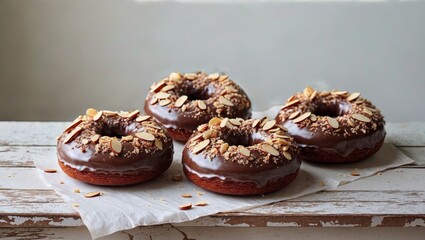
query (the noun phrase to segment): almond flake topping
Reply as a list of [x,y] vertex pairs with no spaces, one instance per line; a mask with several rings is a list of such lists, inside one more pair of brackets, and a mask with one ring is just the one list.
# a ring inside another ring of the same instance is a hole
[[142,122],[147,120],[151,118],[151,116],[147,115],[142,115],[144,116],[140,116],[136,118],[136,122]]
[[309,98],[312,93],[313,93],[314,89],[312,87],[308,86],[309,87],[306,87],[303,91],[304,96],[307,98]]
[[155,143],[155,145],[159,150],[163,150],[163,144],[161,140],[159,139],[155,139],[154,145]]
[[101,111],[97,112],[93,117],[93,120],[96,121],[97,121],[102,117],[103,113],[103,111]]
[[179,195],[184,198],[192,198],[192,195],[188,193],[184,193],[184,194]]
[[361,114],[354,114],[353,113],[352,118],[357,120],[359,121],[366,122],[370,122],[371,120],[367,117]]
[[222,75],[219,77],[219,81],[223,81],[227,79],[228,79],[228,75]]
[[165,86],[166,84],[166,83],[162,81],[160,82],[154,86],[152,87],[151,92],[155,92],[155,93],[157,92]]
[[222,96],[219,97],[219,102],[225,105],[230,106],[234,106],[233,102],[231,102],[231,101],[227,99]]
[[200,152],[204,149],[210,144],[210,140],[208,139],[205,140],[197,144],[193,149],[193,153],[196,154]]
[[165,99],[169,97],[171,95],[169,94],[164,92],[160,92],[156,94],[155,97],[159,99]]
[[150,134],[152,133],[144,132],[138,132],[134,134],[136,135],[135,136],[140,139],[148,141],[154,141],[155,139],[154,135]]
[[258,119],[254,120],[254,121],[252,125],[253,129],[254,128],[260,123],[261,119]]
[[339,128],[339,124],[337,120],[336,119],[331,117],[327,117],[327,121],[328,123],[331,127],[337,129],[335,128]]
[[240,126],[241,124],[240,120],[238,119],[229,119],[229,121],[232,125],[236,126]]
[[96,135],[93,135],[90,139],[91,142],[96,143],[97,143],[101,136],[98,134],[94,134]]
[[296,100],[293,100],[289,102],[288,102],[281,108],[283,109],[298,103],[301,101],[298,99],[294,99]]
[[222,120],[219,118],[215,117],[211,119],[210,120],[208,123],[209,126],[219,126]]
[[356,126],[355,125],[354,120],[353,122],[350,118],[349,120],[348,118],[347,123],[352,127]]
[[178,73],[174,72],[169,75],[169,79],[172,81],[179,82],[181,81],[181,75]]
[[292,121],[295,123],[301,122],[302,121],[309,117],[311,114],[311,112],[307,112],[301,115]]
[[168,99],[164,99],[166,100],[161,100],[159,103],[160,106],[166,106],[172,102]]
[[153,97],[150,102],[151,105],[152,103],[152,105],[158,102],[158,99],[155,97]]
[[263,130],[267,131],[268,130],[274,127],[276,123],[276,122],[275,120],[271,120],[267,122],[266,122],[263,127]]
[[295,111],[297,112],[294,112],[291,114],[290,115],[288,118],[289,119],[293,119],[299,115],[300,113],[300,111]]
[[283,154],[286,159],[291,160],[292,158],[291,154],[285,151],[284,150]]
[[139,110],[135,110],[131,112],[126,116],[131,119],[138,115],[140,112]]
[[351,94],[347,97],[347,101],[349,101],[349,102],[354,100],[358,98],[360,95],[360,93],[359,92],[355,92]]
[[225,118],[221,121],[220,126],[222,128],[224,127],[231,128],[234,126],[229,122],[229,119],[227,118]]
[[89,198],[96,197],[101,195],[101,192],[90,192],[86,194],[85,193],[84,197]]
[[331,93],[334,95],[343,95],[347,93],[347,91],[335,91]]
[[48,168],[50,169],[44,169],[44,172],[49,173],[56,173],[57,171],[58,170],[54,169]]
[[223,143],[220,147],[220,153],[223,154],[226,152],[229,146],[229,144],[227,143]]
[[192,208],[192,204],[190,203],[182,205],[179,206],[180,211],[181,210],[188,210]]
[[111,149],[115,154],[119,154],[122,150],[122,145],[120,141],[114,138],[110,141],[110,145],[109,146]]
[[97,110],[92,108],[88,108],[86,111],[86,115],[93,118],[97,113]]
[[183,76],[187,79],[190,80],[194,80],[197,76],[197,74],[195,73],[187,73]]
[[64,141],[65,145],[66,144],[70,142],[74,139],[81,133],[83,129],[81,127],[77,127],[70,133],[69,134]]
[[361,111],[364,111],[362,112],[368,115],[371,116],[373,115],[372,111],[369,110],[365,108]]
[[73,120],[75,121],[69,125],[64,131],[64,132],[68,132],[72,130],[73,129],[82,122],[82,119],[75,119],[77,120]]
[[212,73],[214,74],[209,74],[208,77],[209,78],[212,80],[215,80],[219,78],[220,76],[220,74],[218,73]]
[[263,144],[262,147],[263,150],[269,153],[274,156],[279,156],[279,153],[277,149],[276,149],[272,146],[268,144]]
[[205,103],[201,100],[197,101],[197,103],[198,107],[202,110],[205,110],[207,107]]
[[167,85],[161,89],[161,92],[166,92],[175,88],[175,86],[173,85]]
[[179,97],[176,101],[174,105],[174,106],[179,108],[180,107],[185,103],[188,98],[188,96],[184,95],[183,95]]
[[317,116],[315,114],[311,114],[310,116],[310,120],[314,122],[317,121]]
[[208,204],[205,202],[198,202],[194,204],[196,205],[194,206],[205,206]]
[[316,98],[317,92],[318,91],[313,91],[311,95],[310,94],[309,99],[310,101],[314,100],[315,96]]
[[248,149],[242,146],[239,148],[239,152],[243,155],[247,157],[249,157],[251,153],[250,152]]

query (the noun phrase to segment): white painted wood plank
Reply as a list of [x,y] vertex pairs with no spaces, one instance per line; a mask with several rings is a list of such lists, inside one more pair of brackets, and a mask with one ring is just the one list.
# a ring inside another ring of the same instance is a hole
[[0,168],[0,189],[50,189],[47,184],[38,172],[39,170],[35,168]]
[[[147,227],[141,227],[126,231],[122,231],[100,239],[98,240],[158,240],[181,239],[185,240],[198,239],[208,240],[219,239],[233,239],[256,240],[261,239],[276,240],[285,239],[300,240],[298,239],[307,240],[316,239],[320,236],[326,236],[326,240],[341,240],[342,238],[346,240],[373,240],[377,239],[396,240],[402,239],[417,240],[422,240],[425,233],[425,228],[345,228],[331,227],[321,228],[299,227],[294,228],[262,227],[251,228],[239,227],[235,228],[221,227],[195,227],[175,226],[163,225],[165,226]],[[90,235],[87,229],[82,226],[77,228],[9,228],[0,230],[0,238],[7,240],[18,239],[64,239],[73,240],[90,239]]]
[[35,167],[34,162],[35,159],[39,160],[54,161],[56,160],[56,147],[46,147],[36,146],[38,147],[30,146],[0,146],[0,167]]
[[[57,137],[70,122],[0,122],[0,145],[25,145],[52,146],[56,145],[56,135]],[[425,146],[425,122],[412,122],[410,123],[387,123],[387,140],[397,146]]]

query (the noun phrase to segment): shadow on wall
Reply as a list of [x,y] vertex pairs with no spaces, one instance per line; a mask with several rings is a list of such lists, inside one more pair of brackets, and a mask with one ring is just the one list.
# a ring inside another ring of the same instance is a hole
[[0,120],[71,120],[76,116],[84,113],[87,107],[116,110],[141,109],[150,84],[162,78],[172,71],[190,72],[198,70],[226,72],[245,89],[250,96],[256,110],[263,110],[275,104],[282,104],[293,93],[301,90],[308,85],[321,89],[340,89],[360,92],[380,107],[388,121],[425,121],[425,111],[416,111],[412,114],[411,109],[423,109],[425,82],[425,2],[313,2],[209,3],[205,4],[165,2],[105,1],[24,1],[2,0],[0,6]]

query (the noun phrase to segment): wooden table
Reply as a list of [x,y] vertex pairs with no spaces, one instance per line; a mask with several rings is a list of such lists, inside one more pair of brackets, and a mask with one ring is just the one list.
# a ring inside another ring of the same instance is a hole
[[[233,238],[242,239],[278,239],[284,238],[299,239],[325,237],[329,239],[339,239],[343,237],[349,239],[374,239],[378,237],[388,239],[408,238],[413,239],[425,239],[425,123],[387,123],[387,140],[395,145],[408,156],[417,161],[417,165],[405,166],[345,185],[333,190],[321,192],[300,198],[239,212],[220,213],[190,222],[138,228],[120,232],[105,238],[110,239],[220,239]],[[34,159],[41,158],[54,160],[56,137],[68,123],[60,122],[0,122],[0,238],[44,238],[87,239],[91,237],[76,211],[50,188],[39,175],[33,163]]]

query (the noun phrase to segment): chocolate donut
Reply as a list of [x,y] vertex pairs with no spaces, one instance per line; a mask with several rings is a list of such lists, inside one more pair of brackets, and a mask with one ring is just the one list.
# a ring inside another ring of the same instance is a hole
[[329,91],[320,92],[316,91],[309,86],[301,93],[297,93],[289,98],[276,117],[277,123],[287,128],[290,135],[294,137],[300,148],[302,158],[309,161],[335,163],[350,162],[361,160],[370,156],[379,150],[383,143],[386,133],[384,126],[385,122],[383,117],[380,112],[371,102],[364,98],[362,98],[358,92],[350,93],[346,91]]
[[234,118],[239,117],[245,119],[251,117],[251,103],[248,97],[242,89],[225,75],[221,75],[217,73],[208,75],[199,71],[198,73],[189,73],[182,75],[179,73],[172,73],[166,78],[158,82],[153,84],[145,102],[144,109],[147,114],[152,116],[164,126],[174,140],[185,142],[199,125],[206,123],[213,117],[225,117]]
[[149,116],[140,114],[138,110],[130,112],[97,111],[89,108],[84,116],[80,116],[58,137],[57,150],[58,162],[63,171],[71,177],[90,184],[115,186],[134,184],[147,181],[156,177],[168,169],[172,162],[173,154],[173,145],[172,140],[161,126]]
[[207,190],[219,193],[233,195],[253,195],[269,193],[285,186],[294,180],[299,171],[301,161],[298,157],[298,148],[296,144],[283,128],[275,124],[275,120],[261,119],[254,120],[212,118],[208,124],[200,125],[197,130],[187,142],[184,148],[182,158],[183,170],[188,179],[197,185]]

